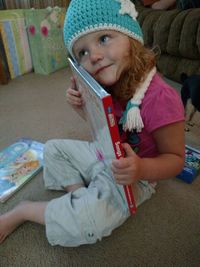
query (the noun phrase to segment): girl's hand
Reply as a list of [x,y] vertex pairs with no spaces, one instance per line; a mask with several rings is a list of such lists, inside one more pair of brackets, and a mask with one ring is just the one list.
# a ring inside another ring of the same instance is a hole
[[75,78],[73,77],[71,77],[71,82],[70,86],[66,91],[66,95],[67,101],[71,104],[75,106],[78,106],[79,107],[83,105],[83,100],[81,96],[81,94],[78,90],[76,86]]
[[138,157],[129,144],[126,143],[122,144],[126,157],[124,158],[117,159],[113,160],[111,167],[112,170],[117,183],[123,185],[128,185],[134,183],[134,182],[143,177],[140,177],[142,161],[140,157]]

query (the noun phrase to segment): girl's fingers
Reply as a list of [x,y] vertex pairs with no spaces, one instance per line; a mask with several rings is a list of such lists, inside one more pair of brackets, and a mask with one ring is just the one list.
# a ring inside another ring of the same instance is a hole
[[67,100],[70,104],[77,105],[82,105],[82,99],[79,97],[74,96],[70,95],[69,96],[68,98],[67,96]]
[[126,173],[132,168],[132,164],[131,166],[128,162],[124,161],[123,162],[118,160],[113,160],[111,167],[111,168],[113,172],[113,173],[117,173],[121,174]]
[[75,96],[81,97],[79,96],[81,96],[80,92],[74,89],[70,88],[68,88],[66,92],[67,97],[68,96],[72,96],[70,95]]
[[114,175],[117,184],[119,184],[123,185],[132,183],[132,180],[129,176],[125,175],[116,175],[115,177]]
[[73,105],[77,105],[79,106],[83,104],[82,98],[80,92],[70,87],[70,88],[67,89],[66,93],[66,97],[68,102]]
[[71,104],[76,106],[80,106],[83,105],[83,100],[81,96],[81,93],[77,90],[76,81],[74,77],[72,76],[70,80],[71,80],[71,82],[70,86],[66,91],[66,95],[67,101]]
[[77,90],[75,78],[73,76],[70,78],[71,82],[71,88],[75,90]]

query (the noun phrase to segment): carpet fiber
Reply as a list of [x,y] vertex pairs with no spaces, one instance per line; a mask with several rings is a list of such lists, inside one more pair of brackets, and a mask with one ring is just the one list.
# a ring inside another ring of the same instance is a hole
[[[60,267],[83,266],[92,267],[96,266],[145,267],[170,267],[175,266],[180,267],[200,267],[200,176],[190,185],[175,178],[165,181],[159,182],[156,194],[148,201],[141,205],[136,214],[130,218],[119,228],[113,231],[112,235],[93,245],[85,245],[75,248],[51,247],[46,239],[44,227],[30,222],[25,223],[20,227],[0,245],[0,267]],[[0,86],[0,150],[21,137],[29,137],[43,142],[55,138],[65,138],[86,139],[90,138],[87,124],[76,114],[66,102],[65,91],[69,83],[69,69],[64,69],[48,76],[37,75],[32,72],[9,82],[8,85]],[[49,200],[63,194],[58,192],[44,191],[42,171],[5,203],[0,205],[0,215],[11,209],[20,201],[25,199],[38,200]],[[187,143],[200,148],[200,126],[196,124],[186,136]]]

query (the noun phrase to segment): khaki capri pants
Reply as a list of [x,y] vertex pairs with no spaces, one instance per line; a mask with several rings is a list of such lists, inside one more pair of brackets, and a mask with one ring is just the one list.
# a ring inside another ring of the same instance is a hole
[[[95,153],[94,143],[76,140],[50,140],[45,145],[44,158],[45,162],[44,167],[44,181],[46,189],[55,190],[63,190],[63,188],[70,185],[83,183],[83,187],[78,189],[73,192],[66,193],[61,197],[51,200],[48,204],[45,213],[46,236],[50,244],[70,247],[74,247],[84,244],[92,244],[102,239],[102,237],[110,235],[113,230],[121,225],[130,215],[125,196],[123,187],[116,184],[110,169],[111,159],[106,162],[99,161]],[[136,202],[137,206],[150,197],[155,191],[153,187],[147,182],[142,182],[135,185]]]

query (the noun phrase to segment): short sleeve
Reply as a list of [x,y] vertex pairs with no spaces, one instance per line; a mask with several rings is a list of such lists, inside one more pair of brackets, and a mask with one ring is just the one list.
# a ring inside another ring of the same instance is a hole
[[141,114],[146,131],[150,133],[159,128],[166,125],[181,121],[184,121],[184,110],[180,95],[179,96],[178,92],[167,84],[156,74],[153,79],[145,96],[142,102],[141,110]]

